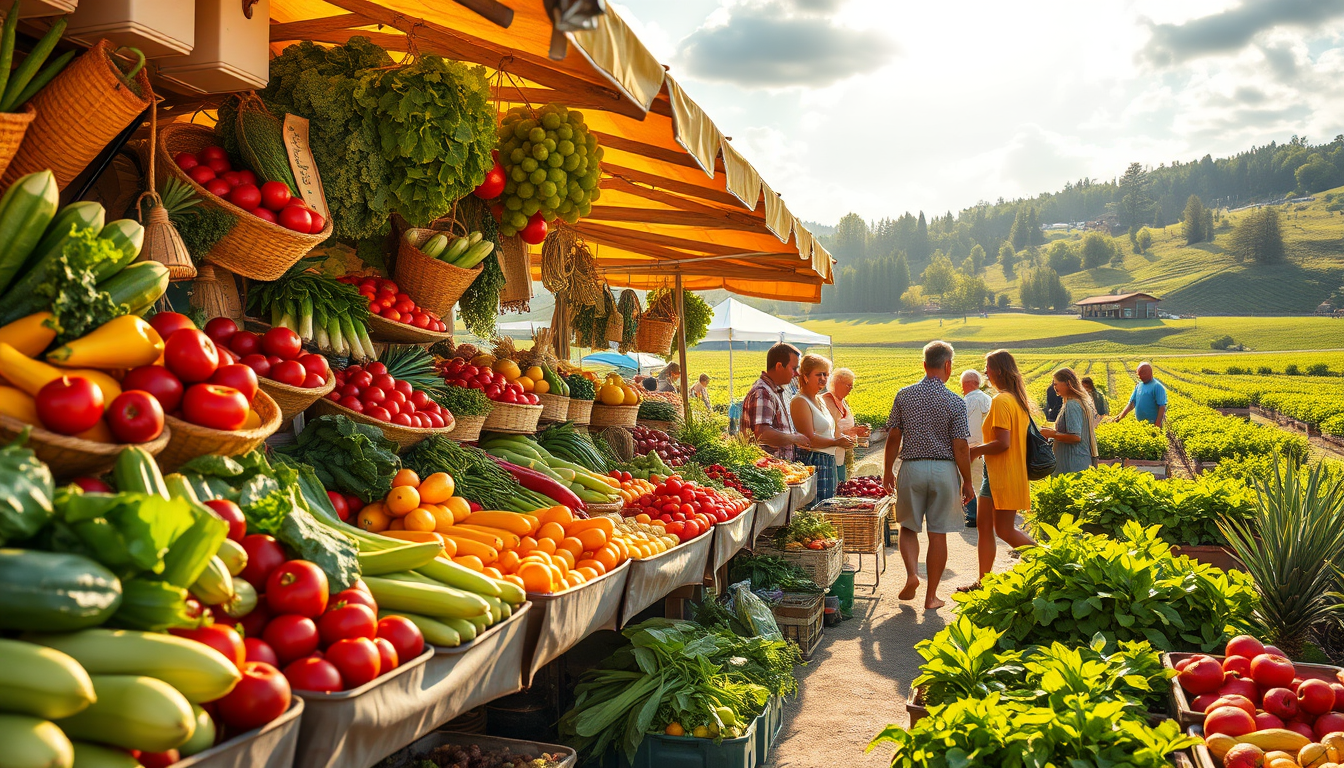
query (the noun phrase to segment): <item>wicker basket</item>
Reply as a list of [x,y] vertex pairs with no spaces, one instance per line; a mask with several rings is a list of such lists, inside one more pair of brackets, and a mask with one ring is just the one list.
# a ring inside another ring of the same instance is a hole
[[114,46],[104,38],[80,56],[29,101],[36,114],[17,153],[5,171],[2,182],[6,187],[22,175],[49,168],[53,171],[59,188],[63,190],[129,126],[153,103],[154,97],[146,66],[136,75],[135,82],[143,95],[138,97],[114,72],[111,56]]
[[824,613],[824,601],[822,595],[786,593],[779,603],[772,606],[772,612],[784,638],[797,644],[801,650],[803,658],[809,658],[815,650],[821,638]]
[[292,386],[264,377],[258,377],[259,388],[270,396],[280,409],[282,421],[287,423],[306,410],[316,401],[325,397],[334,390],[336,379],[334,374],[329,376],[327,382],[323,387],[311,388]]
[[638,351],[661,356],[665,356],[670,353],[671,347],[677,328],[676,320],[669,321],[650,317],[646,314],[640,318],[636,335],[636,347]]
[[452,440],[459,442],[473,442],[479,439],[484,424],[488,416],[484,415],[468,415],[466,416],[455,416],[455,426],[449,436]]
[[[125,445],[91,441],[59,434],[33,425],[26,444],[39,459],[48,464],[57,479],[66,479],[84,475],[94,476],[101,475],[111,469]],[[0,441],[7,443],[15,439],[29,425],[8,415],[0,414]],[[155,440],[135,446],[153,455],[159,454],[168,444],[171,438],[171,430],[166,426],[163,434]]]
[[456,430],[456,420],[453,425],[441,428],[429,428],[407,427],[377,420],[347,408],[327,398],[322,398],[315,403],[312,408],[313,413],[319,415],[342,415],[358,422],[378,427],[388,439],[396,443],[401,450],[411,448],[429,437],[436,435],[447,435]]
[[594,401],[579,399],[571,397],[569,400],[568,410],[566,419],[573,422],[577,425],[586,425],[590,423]]
[[172,159],[180,152],[194,153],[218,143],[213,131],[202,126],[184,123],[173,123],[160,128],[156,149],[159,184],[164,184],[169,176],[176,177],[191,188],[201,200],[200,207],[222,209],[236,221],[233,226],[203,258],[245,278],[262,281],[276,280],[313,248],[330,237],[333,227],[332,220],[328,218],[322,231],[314,235],[301,234],[265,221],[210,193],[190,178]]
[[843,551],[847,553],[864,554],[873,554],[881,551],[883,545],[882,538],[882,522],[885,516],[869,512],[825,512],[822,516],[839,530],[843,541]]
[[540,405],[523,405],[499,402],[495,402],[491,412],[486,418],[481,431],[500,432],[518,434],[535,434],[544,407]]
[[764,530],[757,538],[753,550],[759,555],[779,558],[798,567],[820,587],[829,588],[840,576],[845,561],[842,542],[822,550],[811,550],[807,549],[795,550],[777,548],[774,543],[775,535],[778,531],[778,526]]
[[423,329],[404,323],[388,320],[378,315],[370,314],[369,329],[372,340],[379,342],[403,344],[429,344],[451,339],[453,334],[446,332],[436,332]]
[[6,170],[18,152],[22,141],[29,126],[36,116],[36,112],[31,103],[26,105],[22,113],[8,113],[0,114],[0,176]]
[[464,269],[425,255],[418,247],[437,234],[452,234],[429,229],[413,228],[407,230],[399,240],[394,279],[399,287],[409,295],[416,304],[442,316],[450,316],[454,305],[484,268],[479,265],[470,269]]
[[645,419],[637,419],[637,425],[651,429],[663,431],[669,434],[676,429],[678,422],[674,421],[669,421]]
[[512,237],[500,237],[501,248],[495,253],[506,281],[500,293],[500,304],[505,309],[520,308],[532,299],[532,282],[527,245],[516,235]]
[[604,331],[606,340],[610,343],[621,344],[624,339],[624,319],[619,311],[613,310],[608,316],[606,322]]
[[566,421],[569,417],[569,405],[571,398],[563,396],[546,393],[538,396],[543,409],[539,421],[549,423]]
[[173,472],[186,462],[201,455],[212,454],[231,456],[244,454],[258,447],[281,427],[282,421],[280,408],[268,394],[259,390],[252,402],[252,408],[262,420],[261,426],[253,430],[227,431],[217,430],[192,424],[172,416],[167,416],[166,421],[172,433],[169,443],[158,456],[158,462],[165,473]]
[[592,407],[589,423],[592,428],[599,429],[610,427],[621,427],[626,428],[633,427],[637,422],[639,407],[635,405],[625,406],[611,406],[595,402]]

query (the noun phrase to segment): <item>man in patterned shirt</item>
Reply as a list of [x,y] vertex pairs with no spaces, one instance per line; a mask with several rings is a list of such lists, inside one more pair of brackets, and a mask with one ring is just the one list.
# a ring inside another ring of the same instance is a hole
[[[899,548],[908,578],[898,597],[903,600],[914,599],[918,586],[919,533],[927,522],[928,537],[926,609],[937,609],[945,604],[936,594],[947,560],[946,534],[963,527],[964,506],[973,496],[968,444],[969,434],[966,402],[945,386],[952,373],[954,351],[950,344],[936,340],[923,347],[925,379],[900,390],[895,397],[888,424],[889,433],[884,450],[883,484],[888,494],[896,493],[896,520],[900,524]],[[901,460],[899,475],[893,478],[893,466],[898,455]]]
[[782,395],[784,387],[796,377],[800,358],[800,351],[792,345],[781,343],[771,347],[767,354],[766,363],[767,369],[752,386],[742,404],[741,430],[753,435],[763,449],[781,459],[793,460],[795,447],[810,448],[809,440],[795,431]]

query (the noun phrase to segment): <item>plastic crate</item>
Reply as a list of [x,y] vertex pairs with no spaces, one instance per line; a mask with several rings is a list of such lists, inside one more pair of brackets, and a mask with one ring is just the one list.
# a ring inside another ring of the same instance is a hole
[[734,739],[725,739],[717,743],[713,739],[684,736],[679,737],[647,733],[632,762],[628,761],[623,753],[617,753],[616,768],[756,768],[760,763],[757,728],[760,718],[749,725],[744,736]]
[[844,562],[844,544],[841,540],[832,546],[821,550],[799,549],[779,549],[774,543],[775,536],[780,529],[775,527],[765,529],[757,538],[753,550],[759,555],[778,558],[795,565],[817,584],[824,589],[830,587],[840,575]]
[[783,726],[783,701],[781,697],[771,696],[764,712],[756,720],[758,765],[762,766],[766,765]]

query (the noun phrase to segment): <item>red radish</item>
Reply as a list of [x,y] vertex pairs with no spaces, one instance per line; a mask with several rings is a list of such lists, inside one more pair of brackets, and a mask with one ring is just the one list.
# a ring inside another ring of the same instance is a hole
[[215,172],[207,166],[203,165],[197,165],[187,172],[189,177],[196,183],[200,185],[204,185],[216,178]]

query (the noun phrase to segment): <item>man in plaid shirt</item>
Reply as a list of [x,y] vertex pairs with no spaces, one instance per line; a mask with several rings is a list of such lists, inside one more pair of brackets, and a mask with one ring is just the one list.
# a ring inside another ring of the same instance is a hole
[[811,448],[807,438],[795,432],[782,396],[784,387],[797,376],[800,357],[800,351],[792,345],[781,343],[775,345],[768,351],[766,361],[767,369],[752,386],[742,404],[741,430],[752,434],[763,449],[781,459],[793,460],[795,447]]

